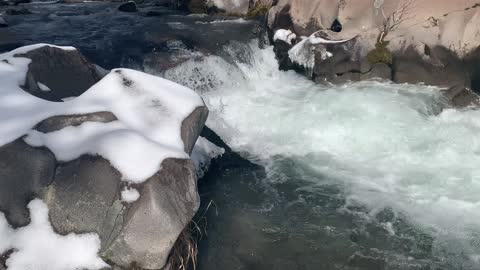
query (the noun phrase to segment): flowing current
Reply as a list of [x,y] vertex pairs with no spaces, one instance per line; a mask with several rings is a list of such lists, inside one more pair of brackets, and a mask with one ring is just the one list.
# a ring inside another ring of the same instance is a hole
[[[218,222],[229,228],[223,233],[246,234],[235,239],[246,251],[230,247],[220,240],[212,242],[224,246],[221,250],[211,251],[212,256],[226,256],[225,252],[234,252],[232,260],[246,259],[228,265],[243,265],[237,269],[480,269],[480,111],[447,109],[437,88],[418,85],[398,85],[386,82],[368,81],[337,86],[317,85],[297,73],[279,71],[272,48],[258,49],[254,43],[247,45],[233,44],[225,48],[221,56],[206,56],[201,59],[192,60],[166,72],[163,76],[192,88],[201,93],[211,112],[207,125],[211,128],[236,151],[267,170],[265,175],[255,175],[253,181],[238,180],[256,192],[246,191],[236,182],[225,180],[223,195],[229,210]],[[231,200],[242,200],[243,206],[234,205]],[[233,226],[239,222],[244,225]]]

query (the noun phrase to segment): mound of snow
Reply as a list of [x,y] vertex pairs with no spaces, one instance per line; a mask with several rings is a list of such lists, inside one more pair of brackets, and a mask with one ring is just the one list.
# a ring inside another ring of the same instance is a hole
[[65,236],[59,235],[54,232],[48,220],[48,209],[44,202],[37,198],[29,203],[28,207],[31,213],[31,223],[27,226],[15,230],[9,226],[4,215],[0,211],[0,254],[13,249],[14,251],[7,260],[6,263],[8,270],[57,270],[80,269],[99,269],[109,266],[98,257],[97,253],[100,248],[100,238],[95,234],[69,234]]
[[124,190],[122,190],[121,195],[122,201],[129,203],[130,203],[134,202],[138,200],[140,196],[140,194],[137,189],[132,188],[128,188],[126,186]]

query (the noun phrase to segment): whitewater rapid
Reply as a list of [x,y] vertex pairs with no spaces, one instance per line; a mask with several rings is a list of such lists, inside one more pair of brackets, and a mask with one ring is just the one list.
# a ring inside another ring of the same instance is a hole
[[[276,183],[301,180],[307,183],[304,188],[309,189],[324,185],[335,185],[345,194],[345,210],[355,204],[366,209],[366,218],[374,218],[383,210],[388,209],[434,239],[432,253],[439,260],[458,260],[450,264],[470,269],[480,269],[480,111],[449,109],[445,104],[438,88],[419,85],[398,85],[387,82],[369,81],[339,85],[318,85],[295,73],[279,71],[272,48],[259,49],[253,44],[246,46],[235,44],[226,48],[224,56],[208,56],[200,60],[191,60],[163,74],[166,78],[179,82],[200,92],[211,112],[207,125],[218,133],[232,148],[251,160],[267,167],[267,182]],[[390,235],[399,234],[401,224],[383,223]],[[285,166],[283,161],[287,158],[294,161],[294,166]],[[290,179],[294,169],[296,179]]]

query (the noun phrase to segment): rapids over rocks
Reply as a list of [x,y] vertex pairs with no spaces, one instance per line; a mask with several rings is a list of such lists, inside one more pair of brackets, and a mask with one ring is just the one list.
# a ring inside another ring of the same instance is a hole
[[223,57],[209,56],[200,61],[189,61],[162,74],[168,78],[200,91],[211,112],[207,125],[217,132],[226,143],[249,160],[265,168],[264,172],[252,166],[222,170],[212,169],[205,179],[204,200],[214,200],[217,209],[209,217],[208,234],[201,247],[201,269],[478,269],[480,265],[480,168],[480,112],[473,110],[457,110],[446,107],[438,89],[420,85],[394,84],[386,82],[368,81],[337,86],[315,84],[296,73],[279,71],[271,47],[261,49],[253,42],[249,44],[235,43],[225,47]]

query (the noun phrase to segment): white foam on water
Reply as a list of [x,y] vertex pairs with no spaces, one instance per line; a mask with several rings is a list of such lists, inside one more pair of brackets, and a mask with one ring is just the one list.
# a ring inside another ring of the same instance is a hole
[[[188,62],[164,75],[168,78],[181,83],[201,74],[217,74],[209,91],[202,90],[204,99],[211,112],[207,125],[216,131],[234,150],[249,153],[250,157],[272,169],[271,162],[278,156],[294,158],[308,168],[341,187],[347,197],[347,203],[365,205],[372,215],[385,208],[390,208],[407,217],[410,222],[436,238],[437,243],[452,245],[452,249],[460,248],[475,264],[480,252],[480,245],[475,235],[480,235],[480,111],[447,109],[442,111],[442,97],[436,88],[417,85],[398,85],[386,82],[370,81],[334,86],[317,85],[294,72],[279,72],[271,47],[263,50],[254,49],[254,64],[232,64],[212,65],[210,61],[218,61],[215,57],[208,58],[202,63]],[[227,74],[236,74],[241,70],[244,80],[233,78]]]

